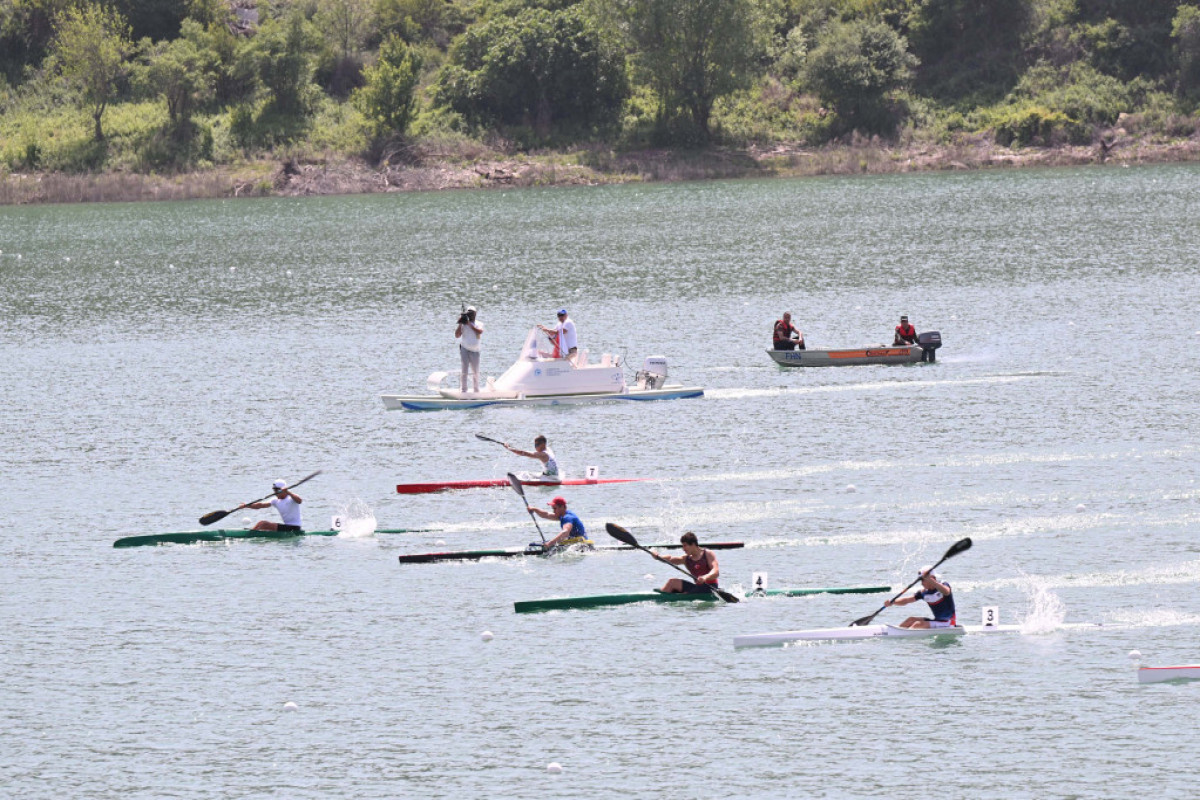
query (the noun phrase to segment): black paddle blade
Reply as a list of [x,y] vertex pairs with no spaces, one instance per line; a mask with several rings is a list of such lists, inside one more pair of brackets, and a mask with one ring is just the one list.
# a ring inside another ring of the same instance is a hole
[[475,434],[476,438],[485,441],[499,444],[504,445],[505,443],[495,439],[479,434]]
[[850,623],[849,627],[865,626],[871,622],[885,607],[884,607],[870,615],[856,620]]
[[968,550],[972,547],[972,541],[969,537],[965,537],[952,545],[947,551],[942,560],[944,561],[950,558]]
[[640,547],[636,539],[629,531],[614,523],[608,522],[605,526],[607,533],[614,538],[623,543],[636,548]]
[[524,500],[525,498],[525,494],[519,478],[514,473],[507,473],[507,477],[514,491]]
[[738,597],[730,593],[720,589],[713,589],[714,593],[727,603],[735,603],[740,602]]
[[199,518],[199,522],[201,525],[208,526],[222,519],[231,513],[231,511],[219,510],[217,511],[213,511]]

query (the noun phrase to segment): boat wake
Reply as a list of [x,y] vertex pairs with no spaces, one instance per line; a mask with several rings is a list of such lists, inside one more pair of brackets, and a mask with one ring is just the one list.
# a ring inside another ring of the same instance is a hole
[[1024,372],[974,378],[935,380],[899,380],[827,385],[804,387],[779,387],[772,389],[731,388],[706,390],[706,396],[711,399],[720,400],[738,400],[756,398],[770,398],[844,392],[884,390],[893,391],[898,387],[909,386],[920,388],[934,386],[995,385],[1056,376],[1056,373],[1036,372]]
[[[1153,585],[1181,585],[1200,583],[1200,559],[1154,566],[1138,570],[1124,570],[1106,573],[1065,574],[1053,576],[1040,576],[1036,579],[1048,588],[1105,588]],[[964,581],[962,588],[967,591],[998,590],[1023,587],[1029,576],[1023,576],[971,584]]]
[[356,498],[341,506],[339,515],[335,517],[334,528],[339,531],[338,538],[362,538],[371,536],[376,532],[377,522],[372,510],[364,501]]

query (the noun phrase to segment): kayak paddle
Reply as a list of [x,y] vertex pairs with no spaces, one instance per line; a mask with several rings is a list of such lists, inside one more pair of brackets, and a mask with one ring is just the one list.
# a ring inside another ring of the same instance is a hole
[[[605,527],[610,536],[625,544],[644,551],[666,564],[676,569],[693,581],[695,577],[677,565],[664,561],[654,553],[639,544],[635,538],[629,531],[614,523],[608,522]],[[736,603],[740,600],[734,595],[718,588],[708,586],[709,590],[727,603]]]
[[476,438],[485,441],[499,444],[506,447],[508,446],[505,442],[479,434],[475,434]]
[[[971,548],[972,542],[968,536],[954,543],[946,552],[945,555],[927,571],[931,572],[950,558]],[[888,606],[886,604],[869,616],[861,618],[850,623],[850,627],[867,625]],[[898,599],[921,580],[920,576],[887,602],[893,602]]]
[[[517,476],[512,473],[507,473],[507,477],[514,490],[521,497],[528,511],[528,503],[522,486]],[[546,541],[544,536],[533,512],[529,510],[529,514],[534,523],[542,539],[543,547],[545,547]]]
[[[200,524],[206,526],[211,525],[239,509],[235,509],[228,510],[221,510],[213,511],[203,516],[198,520]],[[293,484],[285,488],[290,490],[321,474],[320,469]],[[260,502],[274,496],[274,492],[267,496],[249,502],[244,505]]]

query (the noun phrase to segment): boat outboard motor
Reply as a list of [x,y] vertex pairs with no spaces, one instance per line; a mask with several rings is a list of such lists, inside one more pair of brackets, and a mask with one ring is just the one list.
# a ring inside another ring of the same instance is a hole
[[660,388],[665,384],[668,373],[667,360],[665,356],[646,356],[642,370],[637,372],[635,376],[638,387],[642,389],[655,389]]
[[940,332],[936,331],[927,331],[918,335],[917,340],[918,345],[922,348],[922,362],[932,363],[936,361],[936,351],[942,344]]

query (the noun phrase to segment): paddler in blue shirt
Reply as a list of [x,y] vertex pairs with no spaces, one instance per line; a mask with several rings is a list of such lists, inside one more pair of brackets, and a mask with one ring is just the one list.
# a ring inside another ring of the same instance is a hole
[[664,555],[652,552],[654,558],[669,564],[683,565],[693,576],[695,583],[678,578],[672,578],[659,590],[664,593],[702,593],[707,594],[718,588],[719,566],[717,558],[713,552],[700,547],[696,535],[692,532],[686,532],[680,540],[685,556]]
[[885,606],[902,606],[921,600],[928,603],[933,614],[933,619],[921,617],[909,617],[899,626],[905,628],[944,628],[956,626],[956,612],[950,584],[939,579],[932,571],[932,567],[924,567],[919,573],[922,583],[922,588],[909,597],[885,602]]
[[276,523],[261,519],[252,529],[261,531],[300,532],[302,528],[300,504],[303,502],[301,498],[288,490],[286,481],[276,480],[273,484],[274,497],[268,502],[258,502],[240,505],[238,509],[247,508],[259,510],[274,507],[280,515],[283,523]]
[[555,496],[548,505],[553,509],[549,512],[532,506],[527,506],[528,511],[544,518],[557,520],[561,526],[561,530],[559,534],[545,543],[544,549],[548,550],[553,548],[579,544],[591,546],[592,542],[588,539],[584,525],[577,515],[567,510],[567,501],[562,496]]

